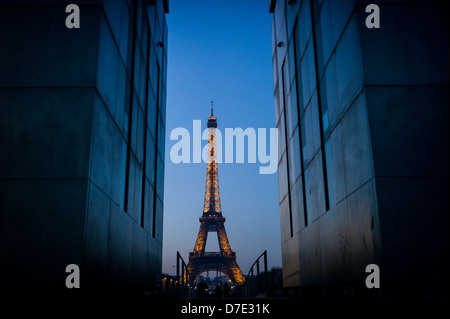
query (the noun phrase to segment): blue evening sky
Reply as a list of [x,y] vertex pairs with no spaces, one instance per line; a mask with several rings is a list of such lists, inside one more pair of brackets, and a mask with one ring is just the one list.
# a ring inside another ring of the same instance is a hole
[[[177,142],[169,140],[170,132],[177,127],[187,128],[192,136],[193,119],[202,120],[202,130],[206,128],[206,121],[210,114],[210,101],[214,100],[214,114],[218,121],[218,128],[224,133],[224,128],[275,128],[274,113],[270,28],[272,16],[268,11],[268,0],[230,0],[226,1],[210,0],[170,0],[170,13],[166,16],[169,28],[166,133],[166,152],[163,247],[163,273],[175,274],[176,252],[180,251],[186,262],[197,237],[203,206],[206,176],[206,164],[173,164],[170,159],[170,149]],[[244,164],[219,164],[219,184],[223,214],[226,219],[225,226],[232,249],[237,253],[237,261],[245,275],[254,261],[264,250],[268,250],[268,267],[281,266],[280,226],[279,222],[277,174],[260,175],[258,158],[256,164],[248,164],[246,155]],[[215,233],[209,233],[207,251],[218,251],[217,237]],[[192,143],[191,139],[191,161],[192,157]]]

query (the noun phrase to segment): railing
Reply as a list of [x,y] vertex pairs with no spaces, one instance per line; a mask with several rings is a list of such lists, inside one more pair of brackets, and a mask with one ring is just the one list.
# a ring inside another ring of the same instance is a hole
[[[186,264],[178,251],[177,252],[177,272],[176,279],[177,277],[176,286],[176,296],[181,297],[193,298],[195,295],[194,288],[189,271]],[[179,274],[181,269],[181,275]],[[180,266],[181,263],[181,268]]]
[[[267,296],[268,288],[268,282],[267,259],[267,250],[265,250],[256,260],[251,266],[246,278],[244,286],[244,297],[247,298],[266,293]],[[260,259],[263,258],[263,262],[264,272],[260,274]],[[256,267],[256,277],[255,274],[255,265]]]

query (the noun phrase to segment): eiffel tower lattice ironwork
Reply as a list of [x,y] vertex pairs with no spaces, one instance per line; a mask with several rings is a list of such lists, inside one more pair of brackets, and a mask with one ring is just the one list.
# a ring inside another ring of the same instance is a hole
[[[207,127],[209,132],[208,157],[205,196],[202,218],[200,216],[200,227],[196,242],[193,251],[189,253],[189,261],[187,267],[192,281],[202,273],[209,270],[215,270],[224,273],[235,284],[243,284],[245,279],[236,261],[236,253],[232,251],[227,236],[224,225],[225,219],[222,215],[219,192],[218,173],[215,132],[217,127],[217,120],[213,115],[213,102],[211,102],[211,115],[208,119]],[[209,232],[216,232],[217,234],[220,252],[205,252],[206,243]]]

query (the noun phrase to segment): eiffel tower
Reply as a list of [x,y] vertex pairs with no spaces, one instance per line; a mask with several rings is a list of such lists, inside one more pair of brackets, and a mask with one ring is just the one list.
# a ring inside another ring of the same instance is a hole
[[[200,224],[200,228],[194,248],[193,252],[189,252],[189,261],[187,267],[192,281],[203,272],[210,270],[215,270],[223,273],[235,284],[243,284],[245,279],[236,261],[236,253],[232,251],[227,236],[224,225],[225,219],[222,215],[219,191],[218,174],[215,133],[217,126],[217,121],[213,114],[213,102],[211,102],[211,115],[208,119],[207,127],[209,132],[208,156],[205,197],[202,217],[199,218]],[[205,252],[206,243],[209,232],[216,232],[220,249],[220,252]]]

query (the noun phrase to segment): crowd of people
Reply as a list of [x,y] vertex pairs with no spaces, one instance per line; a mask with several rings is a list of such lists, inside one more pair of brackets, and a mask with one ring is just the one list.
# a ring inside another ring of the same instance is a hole
[[[214,296],[217,298],[225,298],[229,296],[230,292],[230,286],[225,281],[224,285],[220,280],[219,282],[216,286],[214,292]],[[197,298],[201,298],[205,297],[207,292],[208,288],[207,284],[202,280],[198,283],[196,287],[197,289]]]

